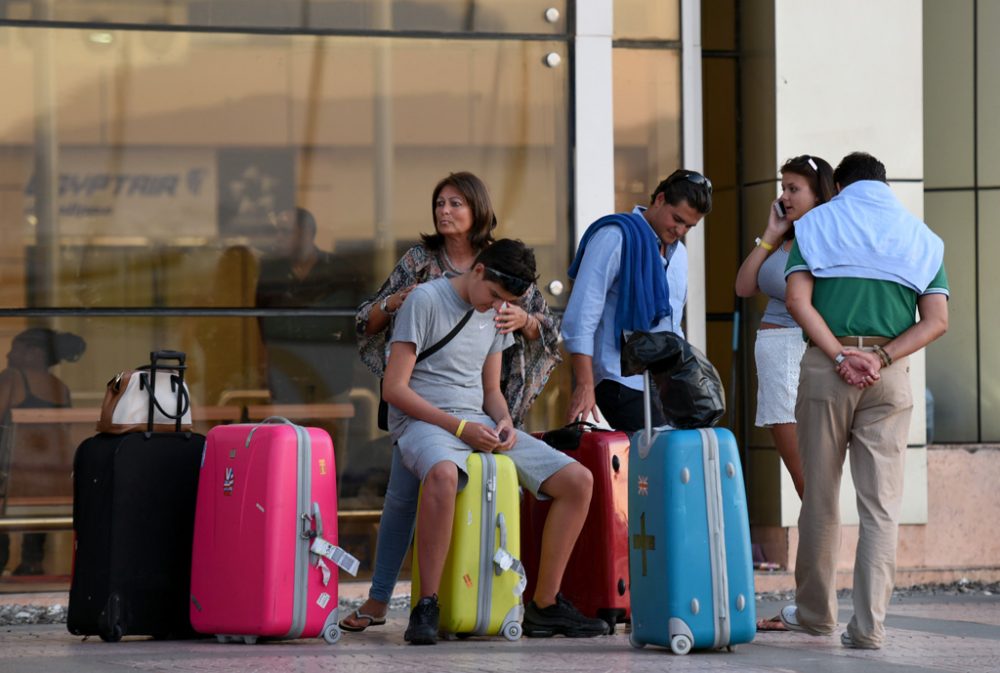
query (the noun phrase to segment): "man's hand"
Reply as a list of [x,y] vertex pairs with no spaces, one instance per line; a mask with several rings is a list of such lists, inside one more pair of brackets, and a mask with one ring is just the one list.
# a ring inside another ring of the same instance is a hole
[[569,405],[566,420],[567,425],[581,419],[586,420],[589,415],[593,414],[595,421],[601,421],[601,417],[597,407],[594,389],[592,386],[584,384],[577,384],[574,388]]
[[493,452],[501,443],[498,433],[493,429],[481,423],[469,421],[464,427],[459,438],[472,448],[477,451],[488,453]]
[[863,389],[874,385],[880,378],[881,361],[876,354],[858,349],[846,349],[842,352],[846,359],[837,366],[837,371],[843,380],[850,385]]
[[513,448],[517,440],[517,434],[515,430],[511,419],[507,417],[498,422],[495,429],[497,433],[499,442],[495,450],[500,451],[507,451]]

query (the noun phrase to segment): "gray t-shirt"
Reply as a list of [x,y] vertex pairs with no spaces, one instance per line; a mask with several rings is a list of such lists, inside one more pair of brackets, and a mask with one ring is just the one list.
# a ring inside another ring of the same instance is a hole
[[[483,413],[482,371],[487,356],[505,349],[515,343],[511,334],[501,335],[495,326],[495,311],[491,309],[483,313],[475,312],[460,332],[440,350],[416,364],[410,378],[410,387],[431,404],[450,413]],[[440,278],[419,285],[412,291],[395,317],[391,342],[407,342],[415,344],[417,355],[435,344],[448,334],[472,307],[459,297],[448,278]],[[389,427],[394,440],[404,430],[410,418],[389,404]]]
[[785,301],[786,283],[784,271],[790,253],[784,249],[784,241],[768,257],[761,266],[758,273],[758,288],[770,298],[761,321],[790,328],[799,327],[788,311]]

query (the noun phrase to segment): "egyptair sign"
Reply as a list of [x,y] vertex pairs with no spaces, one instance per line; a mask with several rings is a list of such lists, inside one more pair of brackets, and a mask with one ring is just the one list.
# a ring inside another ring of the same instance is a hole
[[[212,149],[130,148],[115,150],[108,148],[62,148],[58,157],[56,185],[58,227],[60,236],[91,238],[95,237],[140,236],[156,239],[189,236],[215,236],[217,232],[217,207],[218,199],[216,157]],[[25,179],[25,216],[33,215],[38,194],[38,177],[32,172]]]

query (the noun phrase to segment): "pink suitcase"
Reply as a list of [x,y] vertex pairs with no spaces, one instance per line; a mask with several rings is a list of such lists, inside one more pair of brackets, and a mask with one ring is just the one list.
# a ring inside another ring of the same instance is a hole
[[282,419],[267,419],[281,422],[217,426],[208,433],[203,455],[195,516],[190,609],[191,623],[198,632],[216,635],[220,642],[237,641],[252,643],[259,638],[293,638],[322,636],[329,644],[339,640],[337,564],[356,572],[356,561],[337,546],[337,500],[333,446],[329,435],[321,429],[300,427]]

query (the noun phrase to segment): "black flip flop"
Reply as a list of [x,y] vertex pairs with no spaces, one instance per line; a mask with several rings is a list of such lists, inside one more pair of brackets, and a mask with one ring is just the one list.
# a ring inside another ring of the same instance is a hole
[[369,627],[385,625],[386,621],[386,617],[379,618],[360,612],[360,609],[355,609],[351,616],[358,620],[368,620],[368,624],[361,626],[356,626],[348,624],[343,620],[340,621],[339,628],[344,631],[351,632],[361,632],[365,630]]

